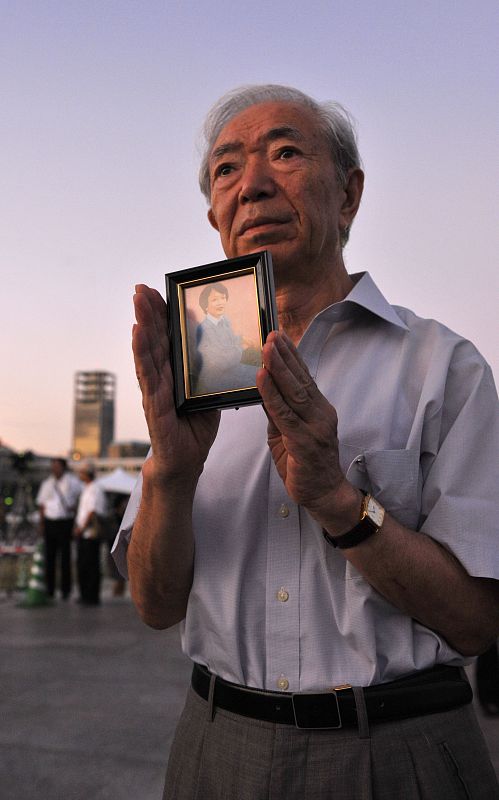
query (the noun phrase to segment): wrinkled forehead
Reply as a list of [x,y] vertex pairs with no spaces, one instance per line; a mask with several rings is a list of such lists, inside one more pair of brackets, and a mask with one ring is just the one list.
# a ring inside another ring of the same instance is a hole
[[216,138],[210,153],[210,161],[216,160],[226,152],[240,146],[251,146],[282,138],[304,141],[316,141],[324,138],[317,114],[311,109],[299,103],[270,101],[252,105],[232,117],[223,127]]

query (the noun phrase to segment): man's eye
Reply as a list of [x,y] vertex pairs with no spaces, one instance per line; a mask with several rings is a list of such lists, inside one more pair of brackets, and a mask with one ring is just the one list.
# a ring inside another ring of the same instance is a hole
[[215,175],[216,177],[221,176],[226,176],[230,174],[233,168],[230,164],[222,164],[217,167],[215,171]]
[[297,152],[294,148],[290,147],[284,147],[286,148],[281,148],[278,155],[280,159],[285,160],[289,159],[296,155],[296,151]]

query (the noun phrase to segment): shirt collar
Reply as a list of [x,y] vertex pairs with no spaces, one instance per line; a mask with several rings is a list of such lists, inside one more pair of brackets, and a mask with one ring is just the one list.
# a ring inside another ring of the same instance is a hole
[[362,272],[349,275],[355,285],[345,299],[326,308],[318,315],[331,321],[341,321],[351,318],[359,308],[366,310],[386,321],[408,331],[407,326],[388,302],[378,288],[368,272]]
[[223,315],[220,317],[216,318],[210,314],[208,312],[206,316],[209,321],[210,321],[216,326],[217,326],[225,321],[225,317]]

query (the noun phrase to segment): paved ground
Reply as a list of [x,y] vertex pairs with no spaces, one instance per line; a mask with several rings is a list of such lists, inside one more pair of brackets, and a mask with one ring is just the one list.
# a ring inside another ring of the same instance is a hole
[[[72,601],[49,608],[21,609],[15,604],[19,597],[0,597],[0,794],[2,800],[160,800],[167,754],[190,674],[189,665],[180,652],[178,631],[154,632],[141,623],[128,599],[112,599],[107,591],[102,607],[93,608],[80,607]],[[499,720],[482,718],[481,722],[499,775]]]
[[20,609],[12,599],[0,601],[0,797],[4,800],[159,800],[162,795],[165,764],[173,730],[180,711],[190,673],[189,666],[180,651],[178,631],[155,632],[142,624],[128,600],[107,598],[100,607],[81,607],[71,601],[50,608]]

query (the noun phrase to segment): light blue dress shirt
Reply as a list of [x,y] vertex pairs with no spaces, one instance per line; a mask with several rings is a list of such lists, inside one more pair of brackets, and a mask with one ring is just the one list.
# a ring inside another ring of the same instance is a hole
[[[439,635],[409,617],[382,597],[340,553],[325,542],[320,527],[305,510],[290,500],[272,462],[266,441],[267,420],[261,406],[223,411],[221,425],[198,485],[194,503],[195,567],[186,618],[181,627],[184,653],[229,681],[270,690],[311,691],[346,683],[361,685],[384,682],[438,663],[461,664],[466,661]],[[397,520],[415,531],[423,531],[452,551],[472,575],[499,579],[497,507],[497,459],[499,435],[497,396],[490,369],[473,345],[434,320],[422,320],[409,310],[389,305],[367,273],[352,276],[356,284],[346,299],[323,310],[310,324],[298,348],[318,386],[338,411],[341,465],[348,479],[357,487],[371,492]],[[140,501],[140,479],[131,500],[115,545],[115,558],[122,571],[126,570],[126,546]]]

